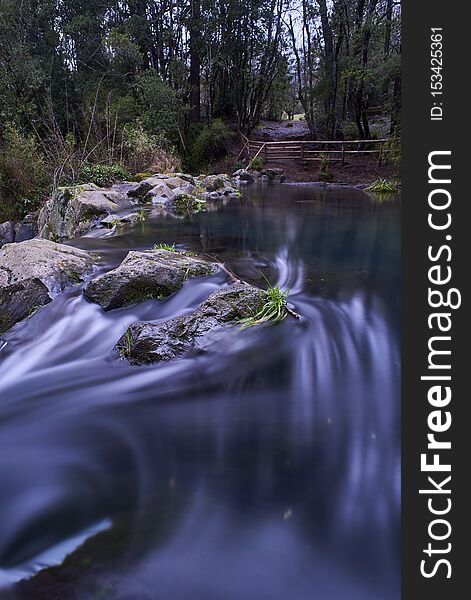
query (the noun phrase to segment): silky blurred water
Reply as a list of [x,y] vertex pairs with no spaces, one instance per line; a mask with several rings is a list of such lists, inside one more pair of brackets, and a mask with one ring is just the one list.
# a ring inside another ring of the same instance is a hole
[[[205,212],[179,220],[148,206],[146,223],[108,236],[99,231],[71,243],[101,253],[100,270],[116,267],[130,249],[144,249],[163,242],[219,259],[242,278],[262,286],[267,279],[290,291],[290,301],[302,319],[233,333],[217,352],[152,367],[130,367],[110,352],[128,324],[137,320],[164,320],[192,309],[229,280],[223,273],[189,282],[167,302],[151,302],[107,313],[83,299],[80,289],[68,290],[4,336],[0,369],[0,596],[11,598],[203,600],[387,600],[400,598],[399,547],[400,528],[399,198],[381,202],[360,191],[280,185],[248,188],[241,197],[214,204]],[[25,579],[46,566],[57,565],[78,547],[78,552],[62,566],[25,583]]]

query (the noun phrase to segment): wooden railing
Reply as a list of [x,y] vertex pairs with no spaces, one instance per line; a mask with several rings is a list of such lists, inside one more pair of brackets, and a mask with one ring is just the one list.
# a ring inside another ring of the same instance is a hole
[[367,140],[323,141],[292,140],[286,141],[262,141],[250,140],[242,134],[243,146],[239,158],[244,154],[250,162],[260,156],[266,162],[282,160],[295,160],[301,162],[327,160],[331,162],[339,162],[344,165],[349,155],[357,156],[362,155],[377,155],[379,165],[381,165],[388,151],[387,146],[388,139]]

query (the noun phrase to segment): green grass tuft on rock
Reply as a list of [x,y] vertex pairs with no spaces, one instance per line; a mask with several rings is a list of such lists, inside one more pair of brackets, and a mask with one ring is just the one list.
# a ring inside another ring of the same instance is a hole
[[397,192],[399,188],[397,182],[387,179],[381,178],[372,183],[371,185],[366,188],[366,191],[372,192],[380,194],[393,194]]
[[281,291],[278,286],[270,286],[265,292],[266,298],[262,307],[252,316],[241,320],[242,329],[244,329],[265,323],[269,321],[276,323],[282,321],[288,315],[287,304],[288,291]]
[[176,253],[179,251],[176,248],[175,244],[159,243],[161,244],[156,244],[153,246],[153,250],[163,250]]

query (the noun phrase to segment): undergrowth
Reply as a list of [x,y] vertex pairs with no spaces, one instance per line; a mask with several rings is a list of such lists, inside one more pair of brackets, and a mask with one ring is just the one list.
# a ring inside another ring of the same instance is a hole
[[367,187],[366,191],[382,194],[392,194],[398,192],[398,183],[394,181],[382,178],[377,180]]

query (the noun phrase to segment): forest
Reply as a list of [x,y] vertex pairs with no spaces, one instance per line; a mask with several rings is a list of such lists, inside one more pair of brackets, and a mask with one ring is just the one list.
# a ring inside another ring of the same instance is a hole
[[2,217],[15,219],[37,209],[54,187],[91,180],[100,185],[147,170],[168,172],[183,168],[195,174],[207,169],[238,143],[240,131],[249,136],[263,120],[305,120],[311,140],[371,139],[380,134],[371,125],[372,119],[381,119],[383,137],[398,138],[401,89],[400,3],[395,0],[28,0],[0,0],[0,192]]

